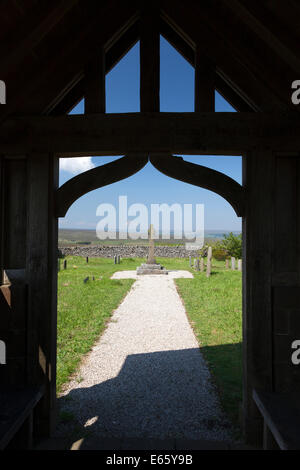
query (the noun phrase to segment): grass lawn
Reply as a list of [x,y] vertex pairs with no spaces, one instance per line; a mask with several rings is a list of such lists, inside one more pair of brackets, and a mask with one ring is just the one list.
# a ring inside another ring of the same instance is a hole
[[[194,279],[176,279],[176,284],[185,306],[189,319],[197,337],[202,351],[218,387],[224,408],[236,424],[238,420],[238,405],[242,398],[242,353],[241,346],[242,324],[242,313],[241,272],[224,271],[225,262],[213,262],[212,275],[208,280],[204,273],[196,273],[189,266],[188,260],[179,258],[169,259],[158,258],[156,259],[168,269],[186,269],[194,272]],[[125,259],[115,266],[112,259],[90,258],[88,265],[83,257],[67,257],[68,266],[67,270],[61,270],[58,275],[58,342],[57,365],[57,390],[61,392],[62,386],[76,369],[83,355],[88,352],[105,327],[111,315],[131,287],[133,280],[109,280],[114,271],[125,270],[134,270],[144,259]],[[88,275],[90,279],[87,283],[82,282]],[[90,280],[94,275],[95,281]]]
[[212,276],[206,279],[206,273],[194,273],[194,279],[177,279],[176,284],[181,297],[184,303],[191,324],[198,339],[201,350],[212,373],[219,390],[222,403],[224,408],[235,424],[238,424],[239,404],[242,399],[242,277],[239,271],[224,270],[224,262],[213,261]]

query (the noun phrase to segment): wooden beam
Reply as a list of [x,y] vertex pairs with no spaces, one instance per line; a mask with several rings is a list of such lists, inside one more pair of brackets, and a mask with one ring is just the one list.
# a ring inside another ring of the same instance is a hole
[[26,277],[28,284],[27,348],[28,369],[27,376],[28,383],[34,385],[45,384],[45,394],[35,414],[39,436],[49,436],[54,429],[56,417],[56,361],[57,275],[57,258],[58,222],[54,215],[54,200],[55,192],[58,186],[58,176],[59,172],[58,159],[52,155],[47,154],[41,155],[33,154],[28,157],[28,200],[26,250]]
[[[110,71],[135,44],[138,40],[139,36],[139,27],[138,22],[135,22],[111,48],[107,52],[105,55],[105,74],[109,73]],[[54,115],[60,115],[68,113],[84,96],[84,92],[85,82],[83,77],[61,100],[49,114]]]
[[159,111],[160,107],[160,48],[159,25],[159,11],[155,4],[153,4],[146,1],[141,10],[140,29],[140,108],[141,112],[152,112]]
[[300,120],[297,113],[226,113],[142,113],[52,116],[25,118],[16,118],[5,121],[0,127],[0,154],[28,154],[32,149],[41,153],[47,151],[69,156],[80,155],[120,155],[134,152],[153,153],[208,154],[217,154],[240,155],[245,151],[261,146],[267,146],[279,151],[300,151]]
[[243,57],[239,58],[232,54],[230,47],[227,47],[223,40],[204,22],[199,23],[199,18],[202,18],[201,11],[196,15],[192,13],[193,9],[187,7],[187,3],[184,4],[176,0],[161,0],[163,11],[163,17],[167,23],[183,37],[189,32],[189,41],[195,49],[196,43],[202,43],[204,51],[213,61],[216,65],[216,71],[231,88],[239,95],[256,111],[280,111],[285,110],[289,107],[290,103],[283,104],[281,100],[274,94],[269,85],[264,82],[263,75],[255,75],[252,70],[246,66]]
[[[136,21],[136,10],[134,5],[123,7],[118,0],[112,0],[99,6],[97,12],[90,22],[87,21],[86,27],[81,29],[76,37],[67,42],[59,56],[56,50],[51,57],[45,56],[37,63],[36,69],[30,70],[30,74],[26,74],[25,78],[16,73],[16,81],[10,85],[10,94],[11,98],[8,104],[0,108],[0,121],[10,114],[18,112],[27,113],[50,113],[55,107],[84,76],[84,65],[97,51],[102,44],[106,51],[108,42],[112,42],[115,37],[117,42],[120,35],[120,30],[125,31]],[[115,9],[119,9],[117,16],[112,13]]]
[[100,47],[98,53],[85,65],[85,110],[84,108],[85,113],[105,113],[105,102],[106,98],[105,91],[105,55],[103,47]]
[[[241,63],[248,71],[260,84],[268,89],[269,95],[273,94],[273,100],[269,101],[275,106],[277,101],[283,104],[287,109],[293,106],[290,99],[290,88],[291,84],[294,79],[294,73],[286,63],[281,61],[279,57],[269,47],[247,28],[243,25],[239,18],[236,16],[218,0],[213,0],[199,4],[191,0],[187,0],[185,4],[185,8],[191,18],[191,10],[195,18],[202,18],[198,24],[198,30],[203,34],[203,27],[208,27],[213,33],[214,40],[223,45],[226,51],[225,53],[226,61],[231,56]],[[176,4],[178,0],[173,0]]]
[[70,206],[81,196],[91,191],[124,179],[134,174],[143,168],[148,161],[148,155],[140,155],[139,157],[135,156],[126,156],[117,160],[92,169],[74,177],[62,185],[56,192],[56,206],[55,213],[57,217],[64,217]]
[[151,154],[150,161],[157,170],[168,176],[187,183],[210,190],[218,194],[228,201],[235,211],[238,217],[244,216],[245,202],[245,193],[243,187],[234,180],[226,175],[222,173],[204,166],[184,161],[182,157],[167,156],[169,157]]
[[215,67],[209,58],[202,53],[202,48],[196,46],[195,59],[195,112],[215,112]]
[[[14,32],[14,40],[4,44],[6,45],[5,56],[1,58],[1,68],[7,72],[11,67],[15,68],[42,40],[64,16],[79,0],[69,0],[67,1],[60,1],[58,5],[54,6],[51,3],[50,9],[47,4],[47,12],[46,16],[42,14],[34,17],[31,11],[29,14],[29,22],[27,16],[25,19],[25,29],[21,29],[20,34],[18,30]],[[34,27],[32,25],[32,21],[36,21]],[[38,8],[40,11],[40,6]]]
[[[161,17],[160,28],[162,35],[193,67],[195,63],[195,53],[192,45],[190,44],[181,36]],[[256,108],[247,103],[243,97],[239,94],[216,72],[218,72],[216,69],[215,80],[215,85],[216,89],[237,111],[244,112],[250,112],[255,110]]]
[[[243,5],[239,0],[223,0],[223,3],[236,15],[241,19],[243,23],[247,25],[250,29],[254,33],[264,42],[287,64],[299,74],[300,72],[300,56],[295,53],[281,41],[281,37],[278,33],[274,34],[265,24],[266,19],[264,16],[261,18],[252,13],[251,8],[256,2],[251,2],[252,5]],[[283,7],[287,9],[287,6]]]

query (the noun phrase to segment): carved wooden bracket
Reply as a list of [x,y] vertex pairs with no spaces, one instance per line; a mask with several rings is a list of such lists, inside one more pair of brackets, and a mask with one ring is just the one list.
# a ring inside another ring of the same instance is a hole
[[150,160],[153,166],[162,173],[168,176],[181,181],[200,187],[213,191],[221,196],[229,202],[239,217],[244,216],[245,195],[245,191],[243,187],[233,179],[222,173],[212,169],[196,164],[191,163],[184,161],[182,157],[177,157],[169,155],[150,154]]
[[127,155],[117,160],[101,166],[92,169],[74,177],[65,183],[56,191],[55,206],[55,215],[58,217],[64,217],[69,208],[78,198],[91,191],[124,179],[134,174],[143,168],[148,161],[148,155]]

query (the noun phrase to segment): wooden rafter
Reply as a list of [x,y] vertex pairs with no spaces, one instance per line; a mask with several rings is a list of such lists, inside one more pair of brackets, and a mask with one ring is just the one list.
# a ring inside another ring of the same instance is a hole
[[1,68],[7,72],[12,66],[15,69],[18,64],[25,58],[27,54],[31,53],[33,49],[51,30],[78,1],[79,0],[70,0],[66,1],[61,1],[56,5],[51,5],[51,8],[48,8],[48,15],[37,20],[34,28],[31,27],[32,19],[30,18],[27,25],[27,30],[22,30],[22,37],[18,37],[18,30],[14,34],[14,42],[10,42],[6,50],[6,55],[1,57]]
[[[177,31],[179,35],[188,34],[190,43],[195,47],[196,42],[202,42],[205,53],[213,60],[217,67],[216,71],[223,79],[227,83],[256,111],[284,110],[288,108],[290,104],[283,104],[281,100],[274,94],[270,88],[260,77],[255,75],[250,69],[245,66],[244,61],[237,58],[232,52],[207,24],[200,22],[201,14],[201,8],[199,14],[195,15],[193,8],[187,8],[187,3],[183,4],[176,0],[171,2],[168,0],[162,0],[163,14],[164,19]],[[197,5],[194,1],[193,5]]]
[[[160,29],[161,33],[164,37],[193,67],[195,62],[195,55],[193,47],[184,39],[161,17],[161,24]],[[216,89],[237,111],[244,112],[249,112],[257,110],[253,107],[252,107],[238,94],[235,91],[216,71],[215,78],[215,85]]]
[[286,63],[281,61],[277,54],[263,41],[244,24],[236,14],[234,10],[230,10],[221,2],[217,0],[213,0],[199,4],[193,0],[188,0],[186,8],[188,12],[190,10],[189,6],[193,9],[194,15],[201,18],[200,24],[198,24],[199,29],[203,30],[203,25],[207,25],[212,31],[216,41],[223,43],[226,48],[227,53],[226,58],[228,61],[228,55],[231,55],[248,69],[249,75],[252,74],[260,84],[269,90],[269,94],[273,93],[273,105],[275,105],[275,100],[277,100],[286,106],[286,108],[292,107],[290,96],[290,88],[291,84],[294,79],[294,72]]
[[[139,26],[137,20],[112,46],[106,53],[105,58],[105,74],[109,73],[112,69],[126,54],[136,43],[139,38]],[[84,78],[83,78],[77,82],[51,111],[49,114],[54,115],[59,115],[68,113],[84,96],[85,90],[85,85]]]
[[251,4],[256,3],[252,1],[250,5],[249,3],[250,8],[237,0],[223,0],[223,3],[235,14],[239,17],[244,24],[245,24],[265,43],[285,62],[297,72],[300,73],[300,58],[291,48],[286,46],[278,36],[265,26],[265,18],[262,19],[257,17],[251,10]]
[[[49,113],[84,76],[84,65],[93,55],[101,45],[106,49],[107,43],[114,44],[113,38],[119,38],[120,30],[125,31],[136,21],[137,12],[134,6],[121,6],[119,0],[111,0],[98,8],[98,13],[94,15],[91,21],[86,23],[85,28],[79,31],[78,35],[70,40],[58,56],[56,52],[50,59],[45,56],[38,66],[39,73],[24,79],[22,83],[15,84],[16,89],[11,89],[11,99],[4,109],[0,108],[0,120],[13,113],[17,110],[24,113],[33,113],[40,112]],[[114,9],[118,7],[118,16],[113,15]]]

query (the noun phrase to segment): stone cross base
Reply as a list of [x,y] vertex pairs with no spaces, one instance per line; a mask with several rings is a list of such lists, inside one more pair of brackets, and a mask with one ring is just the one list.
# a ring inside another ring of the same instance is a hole
[[136,272],[140,275],[145,274],[168,274],[168,272],[164,267],[159,264],[150,264],[146,263],[148,264],[143,264],[139,267],[138,267]]

